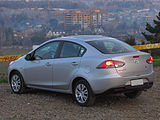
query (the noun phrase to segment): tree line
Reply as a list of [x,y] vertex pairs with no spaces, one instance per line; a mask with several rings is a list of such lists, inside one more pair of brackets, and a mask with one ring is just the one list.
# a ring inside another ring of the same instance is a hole
[[[143,37],[144,36],[148,43],[154,44],[155,43],[160,43],[160,11],[156,17],[157,17],[157,20],[153,20],[154,25],[153,26],[149,23],[147,21],[146,25],[146,29],[145,27],[146,32],[142,32]],[[136,45],[135,38],[134,36],[129,36],[131,37],[127,37],[125,41],[127,43],[131,45]],[[142,44],[144,44],[143,42]]]
[[[146,32],[142,32],[143,37],[144,36],[148,43],[159,43],[160,41],[160,11],[156,17],[158,18],[155,20],[153,20],[154,25],[153,26],[149,23],[146,23]],[[5,19],[2,20],[2,18],[0,21],[0,49],[3,46],[8,46],[15,45],[19,44],[14,40],[14,36],[13,29],[7,25],[7,18],[6,21],[2,21]],[[39,31],[41,32],[35,32],[35,34],[30,38],[32,39],[30,39],[33,44],[40,44],[42,42],[46,41],[47,39],[44,31]],[[126,38],[125,42],[131,45],[136,45],[136,40],[134,36],[130,36]],[[3,18],[3,17],[1,14],[0,17]]]

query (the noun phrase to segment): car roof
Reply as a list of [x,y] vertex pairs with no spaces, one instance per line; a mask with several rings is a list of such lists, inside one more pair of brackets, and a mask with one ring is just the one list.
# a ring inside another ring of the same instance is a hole
[[65,40],[72,41],[76,40],[77,42],[77,40],[84,41],[91,41],[103,39],[114,39],[114,38],[102,36],[103,35],[77,35],[75,36],[70,36],[64,37],[53,39],[54,40]]
[[[39,48],[41,46],[49,42],[63,40],[61,41],[65,41],[66,39],[66,41],[77,42],[84,45],[83,42],[92,41],[98,40],[111,39],[115,39],[115,38],[103,36],[101,35],[77,35],[73,36],[61,37],[49,40],[45,42],[40,45],[38,45],[40,46],[36,48],[31,51],[30,52],[30,53],[35,50]],[[88,45],[87,43],[86,45]]]

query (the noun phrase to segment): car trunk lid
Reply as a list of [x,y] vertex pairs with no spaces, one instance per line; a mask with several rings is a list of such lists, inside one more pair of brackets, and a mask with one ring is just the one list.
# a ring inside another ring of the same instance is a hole
[[133,52],[131,53],[116,54],[112,54],[108,55],[112,58],[112,60],[124,62],[126,64],[122,67],[116,68],[116,69],[118,73],[118,74],[124,77],[131,76],[137,76],[150,73],[152,70],[152,64],[148,64],[146,61],[148,58],[149,60],[150,54],[142,52]]

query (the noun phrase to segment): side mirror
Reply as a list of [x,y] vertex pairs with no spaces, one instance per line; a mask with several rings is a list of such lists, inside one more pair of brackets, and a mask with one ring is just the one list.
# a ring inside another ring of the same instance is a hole
[[31,58],[31,54],[27,54],[25,58],[27,61],[31,60],[32,56]]

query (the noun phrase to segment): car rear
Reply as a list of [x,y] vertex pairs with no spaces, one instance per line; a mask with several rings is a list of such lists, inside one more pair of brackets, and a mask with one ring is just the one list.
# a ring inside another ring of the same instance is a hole
[[153,83],[154,76],[153,65],[153,58],[149,55],[151,54],[147,53],[141,52],[132,47],[125,43],[115,39],[107,39],[104,39],[87,41],[88,44],[100,51],[100,57],[92,60],[96,66],[92,67],[93,70],[90,76],[91,81],[90,79],[89,81],[93,90],[95,94],[98,94],[106,92],[123,92],[137,90],[145,90],[151,87],[152,87]]

